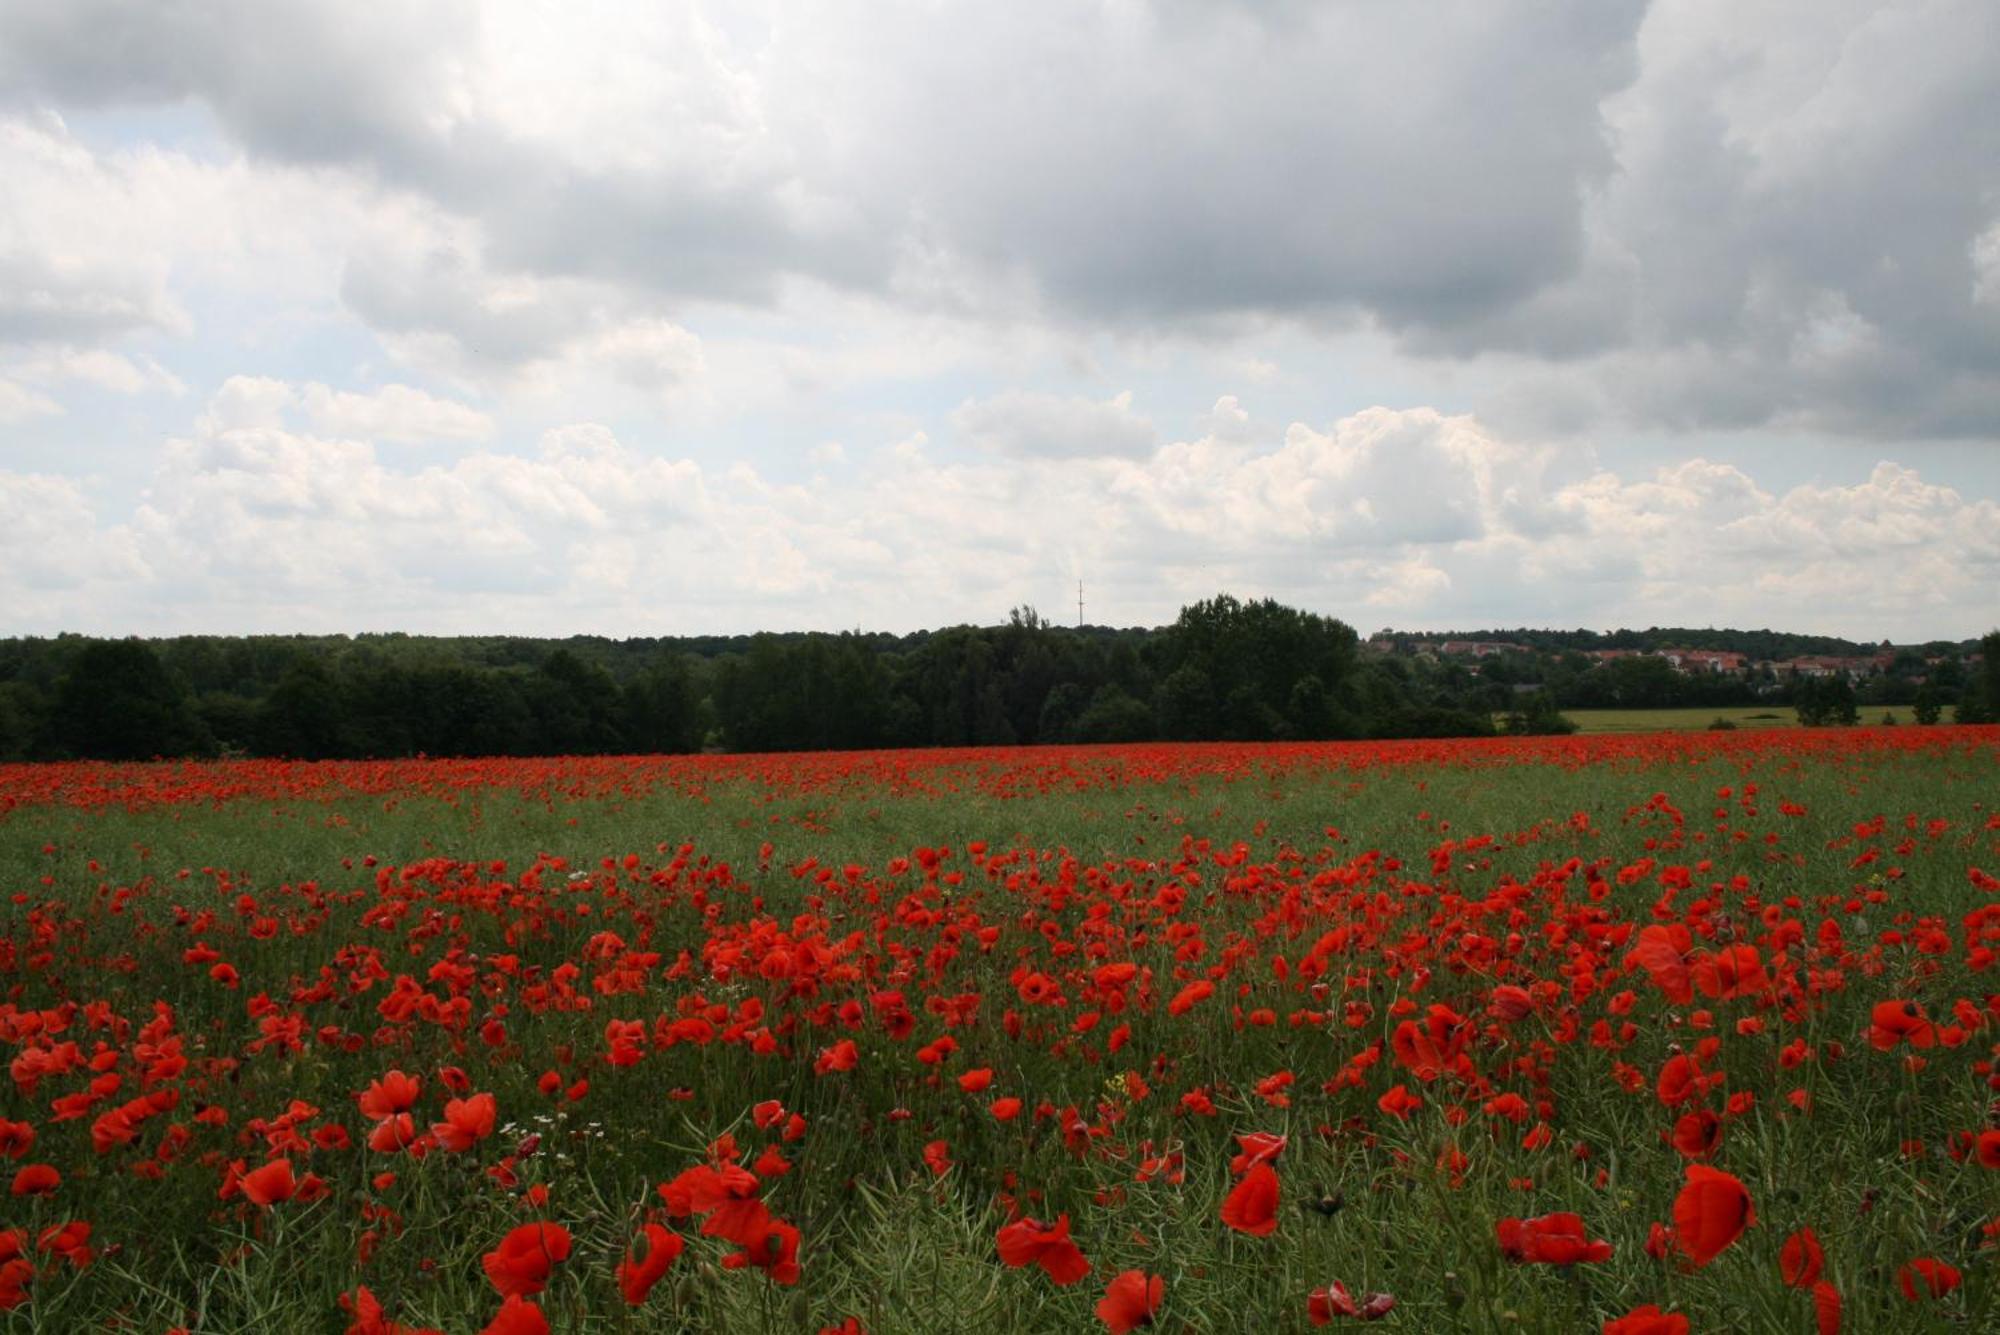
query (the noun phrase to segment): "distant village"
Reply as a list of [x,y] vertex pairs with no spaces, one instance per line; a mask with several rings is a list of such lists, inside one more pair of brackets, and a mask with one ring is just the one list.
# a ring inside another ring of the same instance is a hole
[[1511,655],[1530,657],[1550,653],[1573,652],[1597,665],[1648,657],[1660,659],[1680,673],[1779,678],[1829,678],[1842,675],[1855,684],[1873,676],[1894,673],[1915,685],[1923,685],[1932,670],[1949,665],[1970,669],[1983,661],[1977,649],[1962,653],[1923,652],[1929,646],[1900,648],[1885,641],[1872,653],[1853,655],[1801,655],[1783,658],[1756,657],[1739,651],[1677,647],[1556,650],[1505,640],[1427,639],[1384,632],[1364,641],[1364,648],[1373,653],[1468,660],[1471,672],[1479,673],[1479,660]]
[[1983,709],[1960,700],[1984,675],[1980,641],[1870,644],[1782,632],[1679,629],[1608,632],[1532,630],[1466,635],[1417,634],[1385,630],[1361,642],[1368,660],[1426,678],[1460,699],[1485,701],[1497,709],[1505,699],[1548,695],[1564,708],[1611,708],[1799,703],[1827,693],[1866,706],[1912,706],[1923,717],[1935,716],[1936,706],[1960,701],[1961,712]]

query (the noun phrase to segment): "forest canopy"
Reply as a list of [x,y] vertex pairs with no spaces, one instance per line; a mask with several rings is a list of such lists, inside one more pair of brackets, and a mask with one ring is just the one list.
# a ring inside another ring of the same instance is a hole
[[[111,640],[70,635],[0,640],[0,758],[15,760],[239,754],[303,758],[760,751],[1186,740],[1280,741],[1563,730],[1562,708],[1737,705],[1766,701],[1820,705],[1826,690],[1771,675],[1680,673],[1656,656],[1592,661],[1589,650],[1716,646],[1763,653],[1857,652],[1870,646],[1764,631],[1478,632],[1510,648],[1472,663],[1427,652],[1368,652],[1345,622],[1274,602],[1221,595],[1184,607],[1172,625],[1147,629],[1055,626],[1030,608],[1016,608],[1004,623],[903,634],[791,633],[673,638],[346,636],[204,636]],[[1962,670],[1953,645],[1942,670],[1912,651],[1859,689],[1860,703],[1954,702],[1963,722],[1988,717],[2000,635],[1986,637],[1983,669]]]

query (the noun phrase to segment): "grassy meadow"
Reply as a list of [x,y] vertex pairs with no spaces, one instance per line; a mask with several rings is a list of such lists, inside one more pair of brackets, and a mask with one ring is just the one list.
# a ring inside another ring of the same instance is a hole
[[[1791,728],[1799,726],[1795,709],[1787,704],[1721,707],[1644,709],[1569,709],[1562,711],[1585,734],[1704,730],[1719,717],[1732,723],[1739,729]],[[1885,714],[1893,716],[1899,726],[1915,723],[1909,706],[1867,706],[1860,710],[1860,724],[1879,727]],[[1954,706],[1945,705],[1940,721],[1943,725],[1953,723]]]
[[2000,1015],[2000,730],[1913,727],[1282,747],[1202,746],[529,761],[0,767],[0,1027],[12,1078],[0,1092],[0,1146],[15,1181],[0,1251],[0,1330],[442,1332],[1275,1330],[1334,1324],[1459,1331],[1692,1330],[1987,1330],[2000,1328],[2000,1130],[1994,1114]]

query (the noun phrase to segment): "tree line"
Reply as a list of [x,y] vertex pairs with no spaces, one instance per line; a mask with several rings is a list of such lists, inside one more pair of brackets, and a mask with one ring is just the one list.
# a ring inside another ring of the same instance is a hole
[[[1478,663],[1362,652],[1350,626],[1267,599],[1244,602],[1226,594],[1185,607],[1171,625],[1155,629],[1056,626],[1024,607],[999,626],[960,626],[908,635],[799,633],[669,639],[365,636],[188,636],[154,640],[64,637],[0,639],[0,759],[247,755],[299,758],[656,753],[1193,740],[1255,741],[1457,736],[1569,730],[1562,707],[1704,703],[1676,697],[1746,688],[1673,672],[1661,659],[1626,659],[1596,668],[1572,650]],[[1953,701],[1968,722],[1990,717],[1985,701],[2000,701],[2000,632],[1987,638],[1983,674],[1968,676]]]

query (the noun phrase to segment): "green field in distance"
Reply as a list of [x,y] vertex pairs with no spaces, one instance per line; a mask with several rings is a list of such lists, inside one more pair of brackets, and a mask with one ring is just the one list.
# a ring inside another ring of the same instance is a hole
[[[1563,714],[1577,722],[1582,733],[1639,732],[1705,729],[1719,716],[1732,722],[1740,729],[1798,727],[1795,709],[1784,705],[1756,705],[1750,706],[1641,709],[1568,709]],[[1880,725],[1886,712],[1900,725],[1913,725],[1915,721],[1910,706],[1861,706],[1858,719],[1862,725]],[[1954,709],[1946,705],[1940,722],[1952,723]]]

